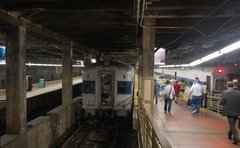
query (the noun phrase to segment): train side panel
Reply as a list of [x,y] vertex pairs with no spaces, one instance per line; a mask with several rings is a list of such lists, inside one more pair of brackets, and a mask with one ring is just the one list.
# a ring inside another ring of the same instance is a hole
[[124,69],[119,69],[119,71],[120,72],[116,73],[115,94],[115,102],[114,107],[117,112],[116,111],[117,116],[126,116],[130,111],[132,107],[132,103],[133,85],[133,81],[134,73],[133,69],[129,69],[129,71],[124,71]]
[[184,79],[187,85],[185,92],[185,95],[188,95],[189,93],[190,88],[194,82],[195,77],[199,77],[199,78],[201,82],[199,83],[203,84],[203,82],[206,82],[209,90],[211,94],[221,94],[225,89],[226,91],[226,85],[227,81],[233,81],[233,80],[237,83],[236,85],[240,84],[239,83],[240,77],[240,70],[233,66],[229,66],[221,67],[221,71],[219,71],[219,66],[215,66],[217,67],[201,67],[185,68],[184,70],[177,68],[166,68],[161,70],[163,75],[168,79],[171,79],[171,76],[177,76],[176,78],[177,80]]

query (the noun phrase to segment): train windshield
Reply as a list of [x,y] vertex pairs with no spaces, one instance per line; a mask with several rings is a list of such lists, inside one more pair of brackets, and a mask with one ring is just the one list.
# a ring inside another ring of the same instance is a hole
[[113,80],[112,76],[113,77],[112,73],[101,73],[101,86],[102,84],[101,89],[101,105],[104,106],[112,106],[113,104],[113,91],[112,91],[113,86],[112,82],[113,84],[112,78]]
[[226,80],[224,79],[216,79],[215,88],[215,90],[221,91],[226,90]]
[[92,94],[96,93],[95,92],[95,81],[83,81],[83,93]]

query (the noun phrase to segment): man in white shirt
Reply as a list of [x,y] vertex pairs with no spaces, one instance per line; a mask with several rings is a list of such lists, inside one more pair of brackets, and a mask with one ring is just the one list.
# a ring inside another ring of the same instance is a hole
[[191,87],[190,92],[188,98],[190,98],[192,94],[192,98],[191,100],[193,111],[192,113],[195,114],[195,113],[198,114],[200,113],[200,108],[202,100],[203,90],[202,85],[201,87],[200,81],[198,77],[196,77],[195,80],[195,84]]
[[173,75],[170,81],[171,86],[173,86],[176,82],[175,77]]

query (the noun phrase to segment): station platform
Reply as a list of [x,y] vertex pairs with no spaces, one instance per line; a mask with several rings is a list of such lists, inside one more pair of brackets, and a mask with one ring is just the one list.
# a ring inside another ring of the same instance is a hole
[[[201,109],[200,115],[192,114],[192,106],[186,106],[186,101],[179,101],[179,105],[172,101],[172,108],[171,113],[164,113],[164,101],[159,96],[159,100],[158,104],[151,105],[153,108],[152,115],[157,124],[159,128],[164,134],[172,147],[175,148],[235,148],[240,147],[240,145],[235,145],[231,143],[234,141],[227,138],[227,134],[229,130],[229,125],[226,117],[214,112],[207,109]],[[240,136],[240,129],[237,129],[239,134]],[[151,108],[148,109],[152,110]]]
[[[43,94],[53,91],[60,89],[62,89],[62,80],[57,80],[53,81],[48,81],[46,82],[46,86],[41,88],[39,87],[39,83],[33,84],[33,87],[31,91],[26,91],[26,97],[29,98]],[[5,101],[6,99],[6,90],[4,89],[0,89],[0,101]],[[75,85],[81,83],[82,83],[82,77],[80,76],[78,77],[73,77],[73,85]]]

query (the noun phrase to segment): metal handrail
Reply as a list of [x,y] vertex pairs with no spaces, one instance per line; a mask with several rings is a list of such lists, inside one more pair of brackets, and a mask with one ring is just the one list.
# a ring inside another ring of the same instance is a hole
[[142,146],[144,148],[172,148],[172,147],[162,131],[161,130],[155,120],[151,112],[150,113],[150,109],[148,106],[152,103],[148,103],[142,102],[140,104],[139,112],[140,130],[141,134]]
[[207,107],[208,109],[216,112],[220,114],[221,114],[222,110],[221,100],[221,96],[220,95],[216,96],[207,95],[206,98],[207,96],[207,102],[208,100]]

